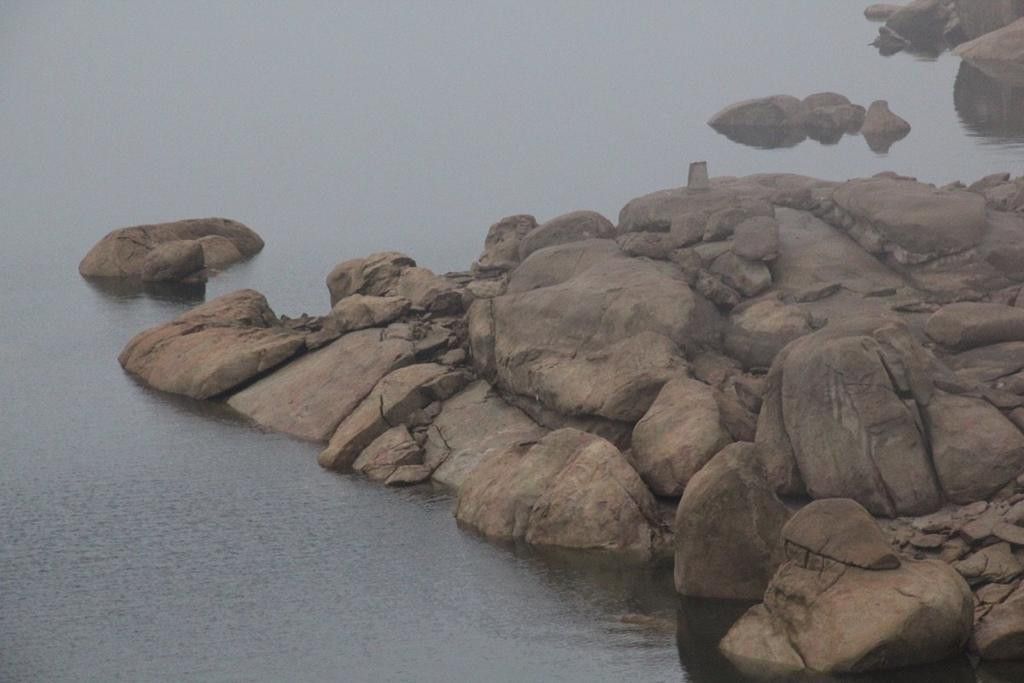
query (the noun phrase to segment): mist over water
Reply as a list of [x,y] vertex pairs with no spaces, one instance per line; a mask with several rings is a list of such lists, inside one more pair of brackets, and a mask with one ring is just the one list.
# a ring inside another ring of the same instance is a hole
[[[263,291],[278,314],[324,313],[330,304],[323,278],[338,261],[385,249],[402,250],[436,271],[466,269],[480,251],[488,225],[508,213],[533,213],[540,221],[580,207],[598,210],[613,220],[630,197],[683,183],[689,161],[707,159],[713,176],[785,171],[838,180],[892,169],[930,182],[971,181],[994,171],[1024,172],[1024,122],[993,103],[1021,102],[1020,90],[999,94],[945,53],[933,61],[905,54],[884,58],[867,45],[877,30],[861,16],[866,2],[819,0],[612,3],[198,3],[0,2],[0,267],[4,283],[0,309],[0,676],[1,680],[684,680],[730,680],[712,655],[714,638],[634,627],[618,620],[633,611],[674,622],[678,608],[668,573],[547,557],[488,544],[456,529],[447,497],[393,491],[319,470],[315,446],[256,431],[217,409],[144,390],[121,372],[115,356],[132,335],[205,299],[245,286]],[[265,252],[191,292],[126,290],[89,284],[77,276],[77,262],[105,232],[125,225],[215,215],[241,220],[266,238]],[[804,96],[823,89],[841,92],[860,105],[884,98],[914,129],[885,156],[873,153],[860,136],[767,151],[737,145],[705,125],[708,118],[731,101],[779,93]]]

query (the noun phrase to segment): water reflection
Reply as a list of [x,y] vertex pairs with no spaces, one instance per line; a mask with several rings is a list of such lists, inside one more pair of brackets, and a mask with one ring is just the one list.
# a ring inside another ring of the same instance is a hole
[[93,290],[112,300],[132,300],[143,296],[147,296],[156,300],[174,303],[194,304],[205,300],[206,292],[206,283],[148,282],[133,278],[83,278]]
[[963,126],[974,134],[1000,141],[1024,141],[1024,77],[1000,79],[966,62],[962,62],[957,75],[954,88],[954,105]]

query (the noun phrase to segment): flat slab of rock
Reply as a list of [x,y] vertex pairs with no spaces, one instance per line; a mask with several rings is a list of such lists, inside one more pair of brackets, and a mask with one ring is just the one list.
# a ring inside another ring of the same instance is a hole
[[400,425],[390,429],[371,442],[362,452],[353,464],[352,469],[365,475],[371,480],[384,481],[391,479],[398,469],[404,466],[422,465],[422,449],[410,435],[406,426]]
[[[180,241],[192,241],[214,236],[229,240],[238,252],[240,258],[246,258],[256,254],[263,248],[264,242],[254,231],[242,224],[232,220],[221,218],[203,218],[157,224],[136,226],[114,230],[97,243],[82,260],[79,266],[79,273],[86,277],[141,278],[145,261],[150,252],[162,244]],[[223,267],[228,264],[221,260],[217,267]]]
[[386,374],[413,361],[414,353],[413,342],[396,338],[382,338],[382,330],[369,329],[351,333],[323,348],[308,354],[281,370],[259,381],[231,397],[228,402],[231,407],[261,425],[271,429],[314,441],[325,441],[331,436],[343,419],[350,415]]
[[147,330],[135,336],[125,347],[118,359],[123,368],[153,388],[198,399],[205,399],[221,395],[286,362],[305,349],[303,336],[282,327],[263,295],[253,290],[241,290],[217,298],[189,311],[170,322]]
[[853,180],[842,184],[833,192],[832,199],[839,210],[845,213],[852,225],[849,229],[850,235],[871,253],[890,253],[899,263],[912,263],[930,260],[942,255],[957,253],[978,245],[986,229],[986,211],[984,197],[964,190],[941,190],[910,180],[883,177]]
[[536,424],[523,412],[503,401],[486,381],[478,381],[444,402],[441,412],[428,429],[425,447],[425,463],[432,469],[434,481],[458,491],[467,476],[490,454],[520,444],[528,444],[539,440],[547,431]]
[[965,350],[980,346],[986,346],[1003,342],[1024,341],[1024,309],[995,303],[964,302],[948,304],[937,311],[927,320],[926,331],[929,337],[952,350]]
[[953,52],[996,79],[1020,82],[1024,82],[1024,17],[1002,28],[985,34],[971,41],[961,44]]

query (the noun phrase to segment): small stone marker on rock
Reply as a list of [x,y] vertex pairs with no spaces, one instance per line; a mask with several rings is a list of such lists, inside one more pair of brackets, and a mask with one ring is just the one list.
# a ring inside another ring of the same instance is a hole
[[710,189],[709,177],[706,160],[690,163],[689,170],[687,188],[690,190],[706,190]]

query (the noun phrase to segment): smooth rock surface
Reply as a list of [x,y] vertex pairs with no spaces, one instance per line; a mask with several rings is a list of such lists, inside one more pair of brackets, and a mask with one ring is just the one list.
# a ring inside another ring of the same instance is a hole
[[524,260],[531,254],[537,250],[559,244],[597,238],[613,238],[615,234],[615,226],[606,218],[597,212],[583,210],[561,215],[546,222],[528,232],[519,244],[518,255],[519,261]]
[[980,346],[987,346],[1003,342],[1024,341],[1024,309],[993,303],[972,302],[951,303],[937,310],[927,321],[926,330],[929,337],[950,349],[965,350]]
[[142,280],[148,282],[169,282],[180,281],[195,275],[205,267],[204,250],[199,240],[178,240],[158,244],[146,255],[143,261],[140,275]]
[[189,311],[168,323],[162,324],[138,334],[125,346],[118,359],[123,368],[153,388],[198,399],[206,399],[220,395],[282,364],[304,350],[303,336],[282,328],[263,295],[253,290],[240,290],[212,300]]

